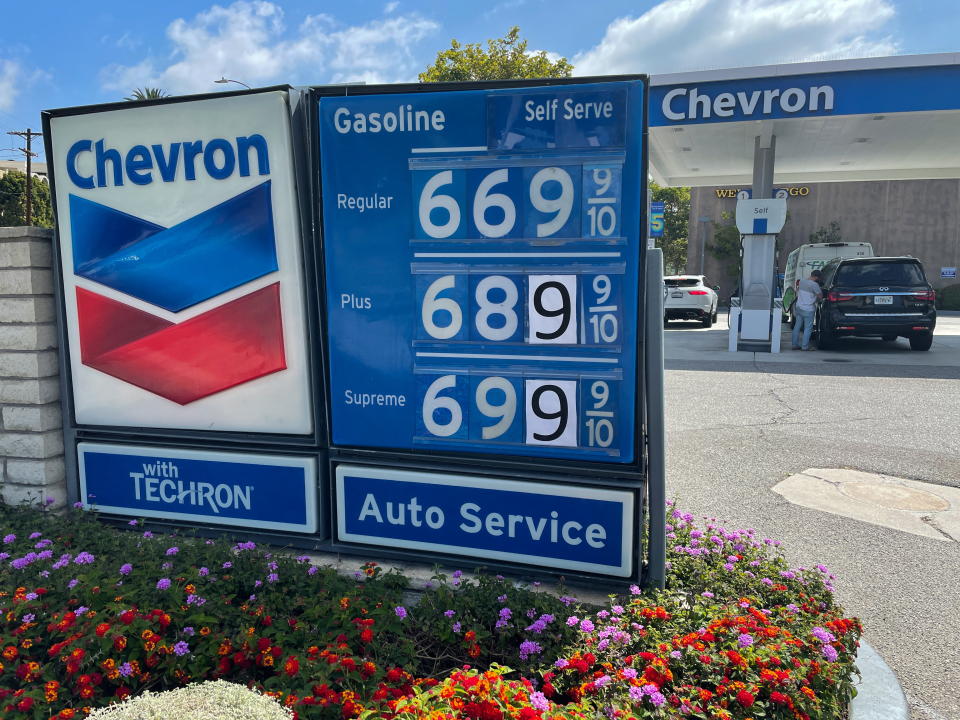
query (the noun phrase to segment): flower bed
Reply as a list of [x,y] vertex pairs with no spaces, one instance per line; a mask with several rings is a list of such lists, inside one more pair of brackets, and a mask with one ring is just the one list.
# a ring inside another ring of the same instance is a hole
[[104,525],[78,510],[61,515],[7,508],[0,510],[0,710],[3,718],[70,719],[127,697],[217,678],[254,687],[294,711],[298,718],[419,717],[489,720],[609,716],[647,718],[687,715],[704,718],[837,718],[847,701],[860,625],[833,602],[827,569],[789,568],[773,541],[758,539],[752,531],[727,531],[710,522],[698,529],[691,516],[672,511],[667,591],[632,594],[593,608],[494,576],[437,575],[412,607],[404,604],[407,579],[368,562],[351,578],[311,565],[306,557],[272,553],[251,543],[153,534],[134,520],[126,533]]

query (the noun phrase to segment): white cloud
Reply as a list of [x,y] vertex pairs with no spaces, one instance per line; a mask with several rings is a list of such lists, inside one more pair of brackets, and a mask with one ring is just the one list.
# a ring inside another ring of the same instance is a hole
[[437,24],[416,14],[399,15],[372,21],[362,25],[344,26],[328,15],[307,16],[295,31],[287,29],[282,8],[273,2],[240,0],[225,7],[216,4],[189,20],[178,18],[167,27],[167,36],[173,49],[165,62],[149,56],[135,65],[113,65],[102,70],[101,83],[105,89],[124,91],[143,86],[158,87],[174,94],[208,91],[224,87],[212,82],[223,75],[254,86],[281,82],[302,83],[339,82],[394,82],[414,79],[419,68],[413,53],[415,45],[438,28]]
[[896,12],[890,0],[665,0],[638,17],[620,18],[610,23],[600,44],[572,58],[578,75],[595,75],[625,73],[665,73],[695,70],[896,54],[899,50],[899,44],[881,30]]
[[18,92],[18,79],[21,73],[21,67],[17,62],[9,60],[0,60],[0,111],[7,111],[12,107]]

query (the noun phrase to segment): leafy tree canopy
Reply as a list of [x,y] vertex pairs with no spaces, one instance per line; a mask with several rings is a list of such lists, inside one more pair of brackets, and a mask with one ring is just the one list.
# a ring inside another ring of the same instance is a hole
[[140,101],[158,99],[171,96],[161,88],[145,87],[134,89],[131,95],[123,98],[128,101]]
[[809,243],[829,243],[842,241],[842,236],[839,222],[835,221],[831,221],[828,227],[821,227],[809,235]]
[[488,40],[486,50],[480,43],[461,45],[455,38],[451,42],[451,47],[438,53],[436,62],[419,75],[420,82],[444,82],[549,77],[553,78],[570,77],[574,66],[563,57],[552,62],[546,51],[527,52],[528,40],[520,38],[520,28],[514,25],[504,38]]
[[[26,174],[19,171],[10,171],[0,177],[0,227],[26,226]],[[31,183],[31,210],[32,214],[31,225],[39,227],[53,227],[53,216],[49,185],[45,181],[34,177]]]
[[683,273],[687,263],[688,229],[691,197],[689,187],[663,187],[651,182],[652,201],[664,203],[664,235],[657,239],[656,245],[663,250],[665,271],[669,274]]

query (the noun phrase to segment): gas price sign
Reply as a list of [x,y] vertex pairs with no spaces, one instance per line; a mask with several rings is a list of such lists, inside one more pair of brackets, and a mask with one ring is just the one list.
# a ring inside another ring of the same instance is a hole
[[641,247],[643,88],[641,81],[416,93],[378,93],[358,88],[356,95],[319,98],[319,130],[333,443],[338,446],[483,453],[620,463],[636,463],[638,287]]

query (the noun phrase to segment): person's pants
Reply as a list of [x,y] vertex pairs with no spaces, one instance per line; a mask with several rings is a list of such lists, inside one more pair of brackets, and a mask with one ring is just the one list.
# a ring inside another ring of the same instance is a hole
[[[795,322],[792,333],[792,345],[795,347],[799,346],[806,351],[809,347],[811,334],[813,327],[814,311],[810,311],[798,310],[794,308]],[[800,341],[801,337],[802,332],[802,342]]]

